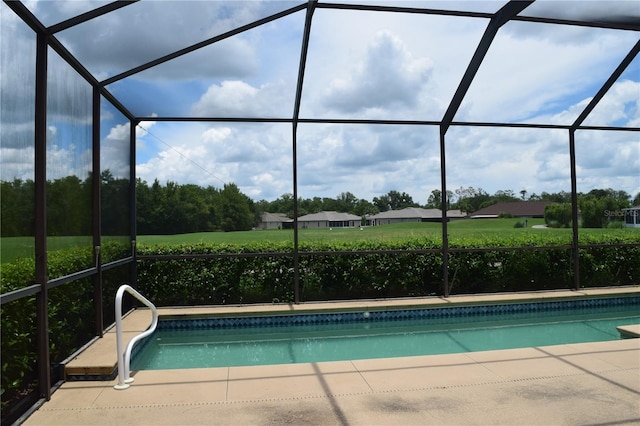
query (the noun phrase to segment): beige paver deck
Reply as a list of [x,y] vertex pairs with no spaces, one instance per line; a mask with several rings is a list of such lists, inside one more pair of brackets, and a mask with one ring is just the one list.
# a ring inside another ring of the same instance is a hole
[[625,325],[617,327],[618,330],[621,336],[625,338],[636,338],[640,337],[640,324],[636,324],[634,325]]
[[[159,424],[227,424],[231,425],[332,424],[354,425],[413,424],[566,424],[571,425],[610,424],[640,424],[640,339],[624,339],[616,341],[443,355],[286,365],[178,370],[142,371],[135,373],[135,381],[128,390],[113,390],[115,382],[68,382],[63,384],[43,406],[26,420],[26,425]],[[128,328],[147,327],[150,312],[137,311],[127,318]],[[115,360],[115,342],[106,345]],[[78,357],[90,356],[90,350],[101,352],[93,346]],[[307,304],[292,309],[311,309]],[[582,297],[573,291],[568,297]],[[331,309],[346,309],[334,304]]]

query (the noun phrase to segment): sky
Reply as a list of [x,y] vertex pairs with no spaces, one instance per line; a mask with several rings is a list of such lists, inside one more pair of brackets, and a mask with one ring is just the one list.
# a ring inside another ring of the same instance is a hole
[[[106,86],[141,122],[137,129],[136,175],[143,180],[218,187],[232,182],[254,200],[273,200],[293,190],[293,129],[289,123],[163,122],[156,117],[237,117],[292,118],[305,17],[302,10]],[[346,119],[441,120],[488,23],[487,19],[319,9],[313,15],[300,112],[300,118]],[[500,29],[453,121],[462,121],[572,125],[597,91],[640,38],[640,32],[510,21]],[[300,124],[296,130],[298,195],[304,198],[335,197],[346,191],[368,201],[394,190],[409,193],[417,203],[425,204],[430,192],[441,187],[439,131],[437,126]],[[144,0],[56,35],[100,82],[156,58],[297,5],[296,1],[233,2]],[[446,177],[448,190],[472,186],[493,193],[499,190],[525,191],[529,194],[570,190],[568,130],[453,126],[446,133]],[[28,116],[8,106],[18,99],[28,103],[32,78],[8,70],[34,66],[30,55],[14,55],[15,51],[34,53],[33,36],[18,24],[12,11],[1,4],[2,40],[2,59],[5,70],[0,69],[2,105],[2,179],[27,178],[34,172],[29,166]],[[63,99],[50,107],[48,128],[50,177],[76,174],[82,177],[90,170],[90,148],[85,139],[90,117],[83,110],[92,90],[53,53],[50,57],[50,91]],[[609,187],[626,191],[633,196],[640,191],[640,131],[576,131],[578,192]],[[636,58],[583,124],[640,128],[640,58]],[[625,1],[538,1],[521,13],[530,16],[552,16],[567,19],[640,19],[640,3]],[[129,122],[103,99],[101,125],[102,167],[117,176],[127,177]],[[26,1],[27,6],[47,26],[99,6],[105,1]],[[496,12],[505,1],[428,2],[408,1],[382,4],[489,12]]]

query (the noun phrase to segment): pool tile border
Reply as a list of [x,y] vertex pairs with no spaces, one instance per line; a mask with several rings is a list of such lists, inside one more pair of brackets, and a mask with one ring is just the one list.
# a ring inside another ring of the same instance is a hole
[[640,296],[622,296],[620,297],[590,298],[577,300],[545,301],[514,303],[494,303],[490,304],[465,306],[383,310],[368,310],[364,309],[348,312],[308,313],[297,314],[293,313],[253,316],[203,317],[192,319],[161,319],[158,325],[159,330],[211,329],[230,328],[245,328],[271,326],[310,325],[393,320],[450,318],[462,316],[496,315],[514,313],[544,312],[598,307],[640,305]]

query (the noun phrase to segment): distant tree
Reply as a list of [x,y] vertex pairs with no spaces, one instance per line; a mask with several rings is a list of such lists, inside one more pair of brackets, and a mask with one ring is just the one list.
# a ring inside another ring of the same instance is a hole
[[299,215],[317,213],[324,210],[323,205],[323,199],[319,197],[315,197],[312,199],[299,199],[298,206],[298,211]]
[[561,204],[551,204],[546,206],[544,212],[544,219],[547,226],[557,228],[565,228],[571,226],[572,220],[572,208],[570,203],[565,203]]
[[376,214],[380,212],[377,207],[372,203],[364,199],[359,199],[354,209],[350,213],[363,217],[363,216]]
[[541,199],[541,198],[538,194],[534,193],[532,193],[528,198],[529,201],[540,201]]
[[493,204],[500,202],[509,202],[520,201],[520,199],[516,196],[514,191],[512,190],[498,190],[492,197]]
[[3,237],[24,236],[30,236],[34,235],[35,216],[34,207],[35,185],[33,180],[27,180],[15,179],[12,181],[0,181],[0,201],[1,205],[0,224],[0,233]]
[[101,181],[101,231],[103,235],[115,236],[118,235],[122,236],[130,234],[129,212],[130,214],[129,199],[130,191],[128,178],[115,178],[109,169],[102,171],[100,175]]
[[602,202],[597,197],[586,196],[581,198],[579,202],[583,227],[588,228],[602,228],[605,222],[604,210]]
[[288,217],[293,218],[293,207],[294,201],[293,194],[289,193],[285,193],[271,203],[269,212],[276,213],[282,213],[287,215]]
[[373,203],[377,209],[381,212],[383,212],[387,211],[391,209],[391,203],[388,195],[381,195],[383,196],[373,198]]
[[47,200],[47,234],[53,236],[58,236],[63,235],[68,236],[91,235],[92,206],[91,191],[91,183],[90,179],[83,182],[78,176],[72,175],[51,181],[47,181],[46,196]]
[[632,202],[632,206],[640,206],[640,192],[638,192],[634,198]]
[[[442,205],[442,196],[441,198],[442,192],[438,189],[433,189],[427,200],[426,208],[434,208],[441,209]],[[447,190],[446,195],[447,193],[446,200],[446,209],[449,210],[451,209],[452,201],[455,196],[452,190]]]
[[328,197],[323,197],[322,200],[322,211],[338,211],[342,208],[338,200]]
[[524,189],[523,188],[520,192],[522,200],[524,201],[527,193],[528,192]]
[[483,204],[489,202],[489,205],[494,203],[491,196],[481,188],[467,187],[468,188],[460,187],[459,189],[455,190],[458,200],[455,205],[456,208],[465,212],[473,212],[479,210]]
[[358,201],[357,197],[353,194],[349,192],[344,192],[339,194],[336,200],[337,202],[335,211],[344,212],[353,212]]
[[197,232],[210,231],[214,229],[213,217],[210,213],[209,204],[204,189],[196,185],[188,184],[179,187],[178,195],[180,207],[178,216],[182,222],[174,229],[181,229],[179,233]]
[[409,207],[416,207],[419,205],[415,203],[410,195],[404,192],[400,193],[401,192],[395,190],[391,190],[387,195],[389,201],[389,205],[391,210],[397,210]]
[[604,198],[609,198],[613,200],[623,208],[629,207],[629,204],[631,197],[626,191],[620,190],[615,190],[611,188],[605,189],[594,189],[585,195],[601,199]]
[[235,231],[250,230],[254,222],[254,216],[251,207],[251,201],[246,195],[242,194],[237,186],[233,183],[225,184],[220,194],[221,210],[221,228],[225,231]]
[[610,188],[608,189],[594,189],[579,197],[579,202],[582,220],[582,226],[586,228],[600,228],[608,226],[611,222],[622,221],[621,209],[626,208],[630,206],[630,195],[624,191],[617,191]]
[[548,193],[543,191],[540,195],[540,200],[545,201],[550,201],[558,203],[571,203],[571,192],[561,191],[557,193]]

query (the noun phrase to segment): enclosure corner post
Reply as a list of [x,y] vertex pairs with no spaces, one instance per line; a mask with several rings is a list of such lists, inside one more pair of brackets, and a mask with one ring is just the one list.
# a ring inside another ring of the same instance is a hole
[[578,209],[577,184],[576,162],[575,143],[575,129],[571,128],[569,131],[570,168],[571,184],[571,195],[572,217],[572,253],[573,275],[573,289],[577,291],[580,289],[580,274],[579,249]]
[[136,249],[137,229],[136,214],[137,216],[136,201],[136,188],[137,184],[136,177],[136,128],[139,123],[139,121],[131,119],[130,122],[129,146],[130,150],[129,190],[129,224],[131,251],[132,260],[130,270],[130,280],[132,287],[137,289],[137,262]]
[[441,199],[442,219],[441,223],[442,233],[442,259],[443,281],[443,296],[448,299],[450,290],[448,271],[449,265],[449,248],[448,237],[447,214],[447,198],[446,171],[445,139],[446,127],[441,125],[440,130],[440,147],[441,181]]
[[35,226],[35,274],[36,282],[40,284],[40,291],[36,294],[37,364],[39,395],[49,401],[51,394],[51,375],[49,341],[49,328],[47,254],[47,220],[46,201],[47,171],[46,167],[47,145],[47,80],[48,58],[48,35],[41,33],[37,33],[35,94]]
[[92,123],[92,229],[94,252],[94,265],[97,273],[93,276],[94,296],[95,334],[100,337],[104,336],[103,312],[102,273],[101,246],[101,224],[102,220],[101,209],[101,160],[100,133],[100,90],[99,86],[93,86]]

